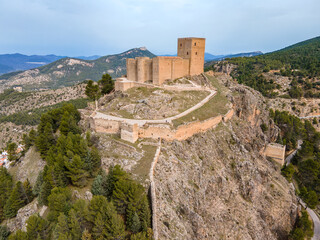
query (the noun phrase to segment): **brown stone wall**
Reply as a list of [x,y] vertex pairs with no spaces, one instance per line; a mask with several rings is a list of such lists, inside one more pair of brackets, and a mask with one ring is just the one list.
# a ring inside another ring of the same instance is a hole
[[133,81],[137,81],[137,60],[135,59],[128,58],[126,59],[127,75],[127,79]]
[[138,138],[138,126],[137,124],[131,125],[125,124],[121,124],[121,139],[125,140],[132,143],[136,142],[136,141]]
[[117,79],[117,81],[115,83],[115,90],[118,91],[126,91],[126,90],[135,86],[135,82],[123,81]]
[[170,141],[177,139],[175,140],[184,140],[188,138],[197,133],[206,131],[209,129],[213,128],[219,124],[222,120],[222,116],[221,115],[216,117],[208,119],[204,121],[198,121],[192,122],[188,124],[180,126],[175,130],[173,130],[166,126],[160,125],[152,125],[144,128],[140,128],[139,131],[139,138],[151,138],[156,139],[161,138]]
[[202,73],[204,68],[204,64],[205,42],[205,38],[179,38],[178,41],[178,56],[185,59],[190,59],[190,63],[188,75],[197,75]]
[[285,156],[285,146],[282,147],[281,148],[279,144],[277,144],[272,143],[267,145],[265,151],[265,155],[272,158],[277,162],[282,165],[284,164]]
[[181,59],[173,59],[172,64],[172,74],[171,79],[175,79],[183,77],[188,75],[189,64],[189,60],[187,59],[183,59],[179,58]]
[[150,80],[153,78],[149,78],[152,76],[152,61],[150,58],[146,57],[138,57],[136,58],[137,62],[137,82],[142,82],[142,83],[148,80]]
[[96,132],[112,134],[116,134],[120,133],[120,126],[122,124],[118,121],[114,121],[102,119],[94,119],[94,129]]

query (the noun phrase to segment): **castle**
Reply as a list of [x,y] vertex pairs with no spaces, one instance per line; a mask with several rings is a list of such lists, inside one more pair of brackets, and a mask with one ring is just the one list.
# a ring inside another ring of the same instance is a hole
[[201,74],[204,68],[205,38],[178,38],[177,57],[159,56],[151,59],[147,57],[137,57],[134,59],[126,59],[127,74],[127,78],[118,78],[115,83],[115,90],[123,91],[136,86],[142,86],[146,83],[150,83],[154,85],[160,86],[167,80],[171,80],[187,76],[191,76]]

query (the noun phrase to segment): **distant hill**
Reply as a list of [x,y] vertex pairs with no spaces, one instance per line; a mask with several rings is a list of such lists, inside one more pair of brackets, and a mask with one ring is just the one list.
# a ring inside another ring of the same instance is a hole
[[[0,74],[3,74],[16,71],[26,70],[39,67],[45,65],[63,58],[65,58],[68,56],[59,56],[51,54],[52,55],[27,55],[16,53],[14,54],[0,54]],[[96,55],[92,55],[94,56],[77,56],[72,58],[75,58],[85,60],[95,60],[101,57],[102,56]]]
[[[222,63],[211,62],[206,65],[206,69],[221,70],[223,69],[223,65],[231,64],[233,70],[230,74],[240,83],[245,84],[259,91],[264,95],[270,97],[274,97],[280,94],[287,98],[298,98],[302,97],[309,98],[320,98],[320,88],[318,87],[320,84],[320,37],[316,37],[311,39],[289,46],[280,50],[253,57],[242,57],[226,59],[226,61]],[[290,87],[283,91],[280,89],[284,83],[280,81],[287,81]]]
[[26,70],[44,65],[60,59],[65,57],[66,56],[46,55],[30,55],[30,56],[17,53],[15,54],[4,54],[0,55],[0,74],[2,74],[10,72],[22,70]]
[[154,58],[156,56],[145,48],[135,48],[122,53],[101,57],[95,60],[84,60],[73,58],[63,58],[46,65],[29,70],[9,73],[0,76],[0,90],[3,89],[15,86],[22,86],[25,90],[42,89],[52,89],[66,86],[70,86],[88,79],[99,80],[104,73],[109,73],[113,78],[126,74],[126,58],[133,58],[142,56]]

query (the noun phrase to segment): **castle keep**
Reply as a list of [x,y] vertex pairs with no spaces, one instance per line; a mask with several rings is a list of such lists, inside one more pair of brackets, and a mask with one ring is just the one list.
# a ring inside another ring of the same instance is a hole
[[126,59],[127,74],[127,78],[118,78],[115,84],[115,90],[119,90],[124,91],[132,87],[142,85],[145,83],[151,83],[154,85],[162,85],[167,80],[177,79],[181,77],[202,74],[204,67],[205,38],[179,38],[177,48],[177,57],[172,57],[160,56],[151,59],[147,57],[138,57],[134,59]]

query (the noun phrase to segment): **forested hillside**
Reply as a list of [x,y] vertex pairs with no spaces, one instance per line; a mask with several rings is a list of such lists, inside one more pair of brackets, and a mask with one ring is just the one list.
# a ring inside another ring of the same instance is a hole
[[0,90],[17,86],[21,86],[24,90],[47,89],[55,89],[67,86],[71,86],[89,79],[96,81],[100,79],[103,74],[108,73],[114,78],[119,77],[126,74],[126,58],[145,57],[152,57],[156,56],[144,48],[134,48],[123,53],[101,57],[95,60],[84,60],[72,58],[64,58],[46,65],[26,71],[9,73],[0,76]]
[[[138,183],[132,180],[131,176],[118,166],[111,166],[107,175],[101,168],[101,162],[100,155],[90,134],[84,134],[78,126],[80,114],[72,104],[67,104],[62,107],[50,111],[42,115],[37,130],[31,130],[29,134],[24,136],[25,151],[34,144],[46,162],[44,170],[40,172],[33,189],[28,182],[14,182],[12,177],[4,168],[0,168],[0,220],[9,219],[15,217],[19,209],[37,198],[38,204],[48,206],[49,211],[45,216],[33,215],[27,221],[27,231],[18,230],[10,235],[8,239],[26,240],[43,239],[144,239],[152,239],[150,207],[145,189]],[[79,189],[90,188],[94,198],[88,201],[74,198],[71,189]],[[0,228],[1,239],[5,239],[10,234],[4,226]]]
[[[309,40],[304,41],[281,50],[254,57],[247,57],[227,59],[225,62],[215,63],[208,65],[207,69],[213,69],[215,70],[223,65],[230,64],[235,66],[235,67],[231,74],[238,82],[249,86],[259,91],[264,95],[270,97],[285,94],[285,97],[293,98],[308,97],[319,97],[320,73],[320,36]],[[290,84],[290,89],[284,93],[281,90],[277,91],[277,89],[281,89],[281,83],[274,79],[278,79],[282,76],[287,77]]]

